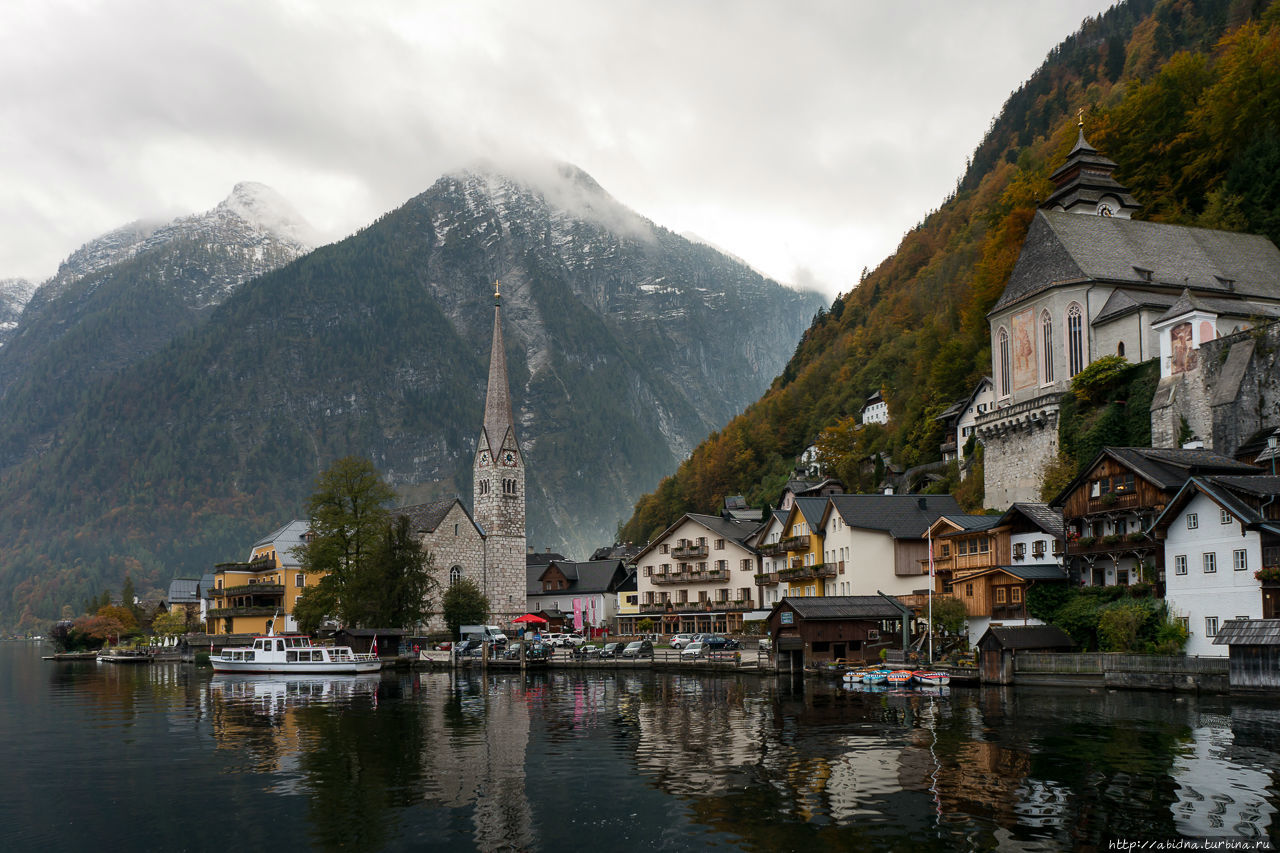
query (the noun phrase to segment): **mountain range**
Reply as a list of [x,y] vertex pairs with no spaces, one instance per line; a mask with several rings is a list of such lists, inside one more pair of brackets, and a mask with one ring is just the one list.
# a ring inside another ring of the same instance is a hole
[[452,173],[357,234],[317,250],[306,222],[267,187],[243,183],[215,210],[165,224],[134,222],[78,249],[30,298],[0,351],[0,498],[8,508],[0,528],[10,545],[0,563],[0,620],[18,626],[49,617],[98,589],[117,588],[126,572],[140,589],[204,572],[213,562],[239,558],[256,537],[299,514],[317,474],[338,456],[368,455],[407,502],[470,491],[470,466],[482,413],[495,280],[502,283],[507,360],[521,440],[528,459],[530,544],[581,554],[610,541],[635,498],[764,390],[782,368],[822,299],[769,281],[736,260],[665,230],[623,206],[575,166],[551,165],[514,174],[486,166]]

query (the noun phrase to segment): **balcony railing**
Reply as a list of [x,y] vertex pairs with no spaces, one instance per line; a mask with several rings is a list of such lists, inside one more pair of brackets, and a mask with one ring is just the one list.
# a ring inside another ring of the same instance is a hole
[[1105,512],[1109,510],[1121,510],[1137,508],[1142,506],[1139,494],[1135,491],[1128,492],[1112,492],[1096,497],[1090,497],[1088,501],[1088,513],[1094,513]]
[[785,553],[786,549],[781,542],[759,544],[758,549],[763,556],[776,556]]
[[671,612],[676,613],[740,611],[744,612],[756,609],[753,599],[743,600],[670,602],[641,604],[638,611],[642,614]]
[[249,606],[245,607],[212,608],[207,613],[207,618],[253,617],[260,616],[272,616],[278,612],[279,608],[270,606]]
[[1143,551],[1153,550],[1157,544],[1144,535],[1136,536],[1132,534],[1111,534],[1098,537],[1081,537],[1075,540],[1067,540],[1067,553],[1072,555]]
[[836,577],[837,569],[836,564],[816,564],[818,565],[793,567],[778,572],[779,581],[791,582],[814,579],[831,578]]
[[284,595],[284,584],[256,583],[254,584],[245,584],[213,590],[213,596],[232,596],[256,594],[271,595]]
[[765,573],[758,573],[754,576],[756,585],[775,584],[779,582],[779,572],[767,572]]
[[688,544],[688,545],[675,547],[672,551],[673,558],[678,559],[691,559],[706,558],[708,554],[708,545]]
[[810,550],[811,544],[811,538],[809,534],[793,536],[781,540],[780,544],[783,550],[790,552],[799,551],[806,551]]

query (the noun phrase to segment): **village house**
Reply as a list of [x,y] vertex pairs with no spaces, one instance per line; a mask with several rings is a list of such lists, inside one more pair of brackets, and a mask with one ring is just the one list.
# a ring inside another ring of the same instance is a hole
[[928,557],[927,530],[941,515],[962,513],[952,495],[874,495],[838,495],[828,499],[818,530],[823,565],[830,568],[831,594],[838,596],[874,596],[879,592],[899,597],[921,594],[927,596],[929,579],[920,562]]
[[247,562],[216,565],[211,590],[212,605],[206,614],[206,631],[210,634],[261,634],[273,625],[277,631],[298,631],[293,611],[298,598],[308,586],[317,583],[323,575],[305,575],[294,551],[302,546],[309,529],[308,522],[295,519],[253,544]]
[[798,672],[809,666],[835,660],[878,661],[880,649],[901,649],[904,608],[881,596],[838,596],[785,599],[774,605],[766,620],[767,630],[773,642],[775,659],[779,670]]
[[957,598],[966,607],[968,635],[973,638],[983,635],[989,627],[1009,624],[1032,625],[1042,623],[1027,612],[1027,592],[1037,583],[1065,583],[1068,577],[1063,564],[1063,530],[1061,516],[1044,503],[1020,502],[1013,505],[1002,516],[945,516],[930,527],[936,594]]
[[773,510],[747,541],[748,545],[756,550],[759,556],[758,574],[754,577],[759,590],[758,597],[761,608],[769,609],[785,595],[789,585],[783,585],[780,580],[781,573],[787,566],[788,553],[781,545],[790,510]]
[[[943,424],[944,433],[940,448],[943,461],[967,462],[966,448],[970,438],[975,435],[977,418],[994,407],[994,386],[990,377],[983,377],[967,397],[958,400],[935,419]],[[967,466],[962,466],[961,471],[962,477],[967,476]]]
[[861,424],[887,424],[890,420],[888,405],[881,391],[877,391],[868,397],[861,413]]
[[635,557],[640,617],[653,619],[662,633],[693,632],[741,632],[745,615],[756,608],[757,600],[755,590],[758,554],[747,542],[758,525],[733,521],[717,516],[689,513],[670,526]]
[[1215,642],[1219,629],[1230,620],[1276,619],[1280,613],[1280,477],[1268,475],[1241,476],[1207,475],[1190,478],[1151,525],[1155,538],[1163,544],[1166,579],[1165,597],[1173,613],[1184,622],[1190,634],[1185,652],[1190,655],[1227,656],[1227,646]]
[[619,596],[634,578],[620,559],[606,559],[596,561],[578,562],[563,560],[552,561],[534,575],[535,568],[528,569],[530,583],[527,590],[528,609],[551,622],[558,620],[563,624],[570,624],[585,631],[618,631]]
[[1167,578],[1164,549],[1148,534],[1155,520],[1190,477],[1207,474],[1253,474],[1259,469],[1209,450],[1118,447],[1105,447],[1049,505],[1062,511],[1069,573],[1083,585],[1103,586],[1151,583],[1160,595]]

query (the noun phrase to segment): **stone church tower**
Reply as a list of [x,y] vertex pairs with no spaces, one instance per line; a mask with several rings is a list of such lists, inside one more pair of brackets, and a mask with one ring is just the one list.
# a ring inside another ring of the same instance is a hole
[[492,618],[499,622],[506,622],[526,612],[526,542],[525,463],[516,434],[509,391],[502,331],[499,288],[495,283],[495,306],[490,367],[483,425],[477,445],[473,468],[473,494],[474,520],[485,533],[485,553],[481,585],[489,600]]

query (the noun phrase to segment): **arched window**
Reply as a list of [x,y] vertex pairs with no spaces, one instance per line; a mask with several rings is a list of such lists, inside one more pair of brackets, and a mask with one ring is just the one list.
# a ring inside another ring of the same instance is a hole
[[1001,396],[1008,396],[1010,392],[1011,381],[1010,370],[1010,352],[1008,332],[1002,327],[998,334],[998,357],[1000,392]]
[[1044,311],[1041,318],[1043,380],[1043,384],[1051,384],[1054,380],[1052,318],[1048,311]]
[[1082,371],[1085,365],[1083,324],[1081,307],[1073,302],[1067,312],[1067,340],[1069,356],[1069,370],[1072,377]]
[[449,583],[451,586],[459,581],[462,577],[462,570],[460,566],[456,565],[450,569],[449,576]]
[[1117,355],[1121,357],[1125,357],[1125,345],[1123,341],[1120,341],[1117,346]]

